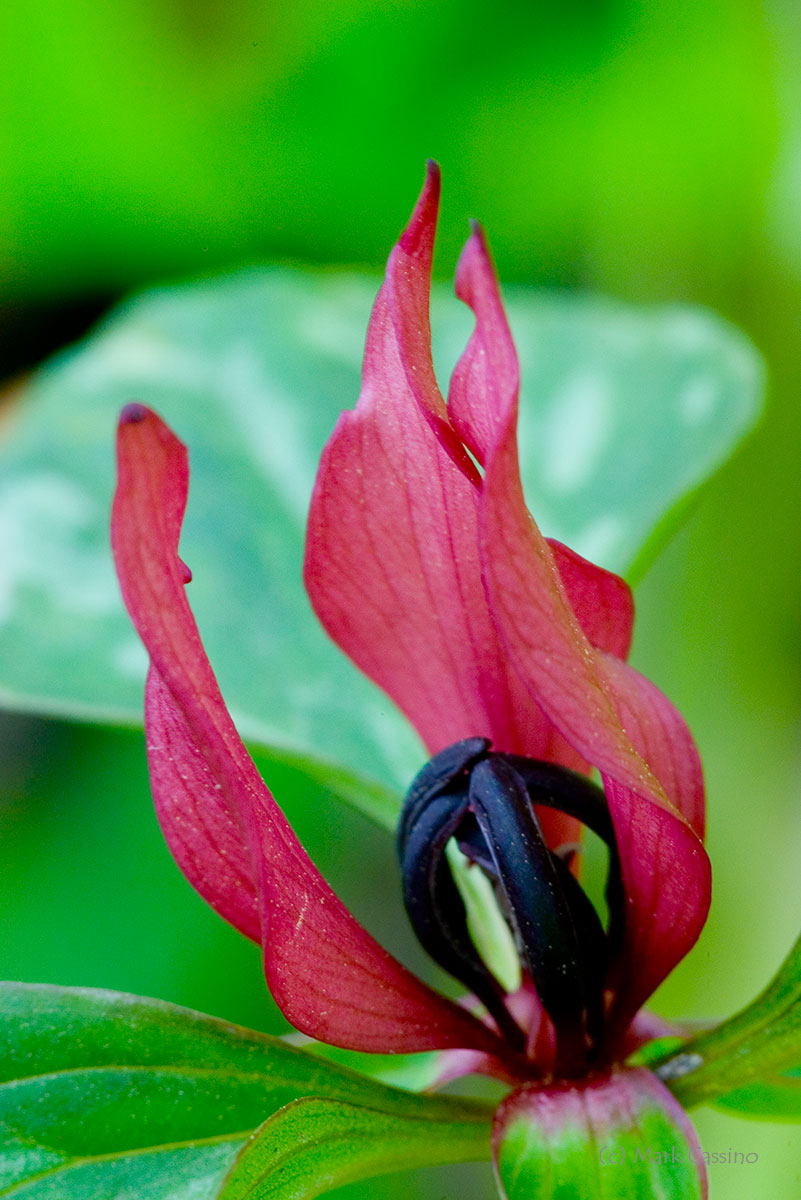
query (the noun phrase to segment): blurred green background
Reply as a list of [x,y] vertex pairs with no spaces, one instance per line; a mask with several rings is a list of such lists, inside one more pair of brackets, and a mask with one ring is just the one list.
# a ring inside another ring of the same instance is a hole
[[[710,305],[745,329],[767,357],[771,381],[769,410],[760,430],[712,484],[636,592],[640,612],[633,660],[678,703],[698,738],[707,768],[715,902],[702,942],[657,998],[665,1014],[719,1016],[749,999],[777,964],[801,926],[801,807],[797,721],[801,688],[801,410],[801,11],[794,1],[568,0],[565,4],[331,0],[267,3],[263,0],[120,0],[113,5],[7,0],[0,15],[4,62],[0,83],[0,312],[3,376],[11,378],[78,334],[118,295],[141,283],[219,270],[258,260],[381,265],[412,205],[428,155],[441,161],[445,196],[436,272],[448,277],[471,216],[483,219],[503,278],[559,288],[585,287],[643,303],[673,299]],[[0,729],[0,953],[5,977],[118,988],[167,998],[262,1028],[282,1027],[261,983],[258,955],[203,907],[171,864],[150,811],[140,736],[8,717]],[[331,878],[378,933],[403,947],[391,879],[391,849],[380,836],[341,811],[310,815],[289,778],[270,781]],[[713,1200],[799,1194],[801,1143],[796,1130],[703,1113],[697,1120],[705,1148],[759,1152],[759,1167],[713,1167]],[[491,1195],[486,1176],[465,1172],[414,1178],[420,1196]],[[393,1196],[410,1185],[386,1181],[357,1194]],[[358,880],[349,876],[348,856],[358,848]]]

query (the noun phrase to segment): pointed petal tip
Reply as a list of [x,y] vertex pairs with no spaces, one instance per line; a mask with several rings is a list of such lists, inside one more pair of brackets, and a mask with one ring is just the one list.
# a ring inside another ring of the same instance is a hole
[[135,424],[140,423],[145,420],[150,416],[154,415],[151,410],[144,405],[138,402],[132,402],[125,405],[121,411],[118,424],[120,428],[130,424]]
[[489,259],[489,253],[487,241],[483,228],[478,220],[471,218],[469,222],[470,234],[462,250],[457,268],[457,276],[463,262],[469,263],[475,257]]
[[455,276],[455,293],[459,299],[471,306],[473,298],[482,281],[491,281],[496,291],[498,290],[496,275],[486,236],[482,226],[478,220],[470,219],[470,235],[465,243],[458,261]]
[[433,160],[428,160],[423,187],[410,219],[399,240],[398,245],[406,254],[418,257],[430,257],[433,250],[433,244],[439,205],[441,186],[441,173],[438,164]]

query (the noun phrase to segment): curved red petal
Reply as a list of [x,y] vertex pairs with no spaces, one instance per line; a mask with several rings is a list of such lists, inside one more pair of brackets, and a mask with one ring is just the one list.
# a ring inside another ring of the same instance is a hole
[[[491,455],[511,399],[515,405],[519,387],[519,369],[516,351],[494,278],[481,228],[474,223],[474,231],[459,262],[456,278],[456,294],[472,309],[480,308],[476,327],[452,375],[448,397],[448,414],[455,428],[481,465],[485,467]],[[632,593],[624,580],[590,562],[559,542],[549,539],[550,546],[572,609],[590,642],[622,658],[627,657],[631,640],[634,613]]]
[[592,646],[624,660],[628,657],[632,638],[634,618],[634,603],[630,587],[621,577],[594,564],[560,542],[548,537],[547,542],[551,550],[571,607],[587,639]]
[[445,408],[432,371],[428,314],[431,257],[436,209],[436,187],[430,174],[409,226],[390,258],[386,282],[376,301],[368,331],[362,389],[356,409],[343,414],[323,454],[312,499],[306,548],[305,581],[315,612],[332,638],[404,711],[432,753],[464,737],[487,736],[500,749],[544,757],[553,729],[509,663],[487,605],[480,564],[478,526],[479,475],[447,421]]
[[322,1040],[356,1049],[395,1052],[459,1047],[491,1052],[500,1044],[488,1029],[460,1008],[431,991],[385,951],[355,920],[314,867],[258,774],[225,707],[185,595],[186,574],[176,552],[187,492],[188,476],[185,448],[155,414],[138,405],[124,411],[118,434],[118,483],[112,519],[112,544],[125,604],[152,660],[148,694],[148,742],[155,799],[171,846],[192,884],[244,932],[261,935],[267,980],[279,1006],[295,1027]]
[[410,220],[388,258],[385,284],[386,298],[398,340],[400,370],[406,374],[408,386],[441,446],[468,480],[478,484],[480,477],[460,438],[451,426],[445,404],[435,377],[431,349],[430,312],[430,284],[434,242],[440,194],[440,173],[437,164],[429,160],[423,188]]
[[156,670],[150,666],[145,691],[145,724],[149,773],[157,817],[166,841],[180,869],[203,898],[226,920],[251,940],[261,943],[261,923],[259,899],[248,850],[238,823],[204,755],[196,752],[193,738],[182,712]]
[[[682,720],[661,694],[613,655],[595,649],[570,601],[578,596],[584,622],[590,625],[586,602],[586,571],[578,588],[571,574],[582,562],[555,555],[527,511],[520,482],[516,440],[517,394],[508,360],[511,342],[494,273],[480,232],[475,231],[464,252],[458,274],[460,294],[475,311],[477,324],[459,374],[483,389],[481,428],[474,414],[477,402],[461,389],[452,394],[453,422],[481,453],[485,468],[481,504],[481,533],[484,575],[492,612],[510,656],[543,710],[571,746],[602,773],[619,846],[627,900],[625,970],[618,979],[620,1008],[630,1014],[693,945],[704,922],[709,904],[709,862],[698,837],[704,795],[696,751]],[[619,589],[610,609],[626,623],[625,593]],[[610,648],[615,648],[604,617],[600,631]]]
[[654,796],[629,789],[605,773],[603,780],[616,835],[626,898],[624,942],[609,979],[615,994],[613,1011],[609,1015],[611,1038],[621,1037],[637,1010],[695,944],[706,920],[711,899],[711,869],[709,859],[698,836],[687,823],[654,801]]
[[[511,340],[494,274],[480,231],[476,230],[464,250],[457,275],[459,294],[475,312],[477,324],[459,369],[463,377],[477,380],[478,370],[470,367],[473,360],[481,365],[483,428],[481,448],[485,469],[481,498],[481,532],[485,581],[494,615],[510,654],[538,701],[560,731],[583,757],[601,770],[609,768],[629,786],[659,788],[647,766],[626,739],[593,650],[573,610],[552,551],[526,509],[518,470],[516,432],[517,408],[516,374],[508,367]],[[464,435],[478,426],[461,408],[466,394],[456,389],[451,396],[452,420]]]
[[511,401],[515,417],[519,382],[519,366],[515,346],[501,301],[483,234],[478,224],[473,222],[473,232],[466,245],[457,266],[455,285],[456,294],[475,314],[476,324],[468,343],[452,374],[448,397],[448,414],[453,425],[480,464],[485,468],[493,452]]
[[705,790],[702,764],[696,744],[683,718],[675,707],[653,683],[630,666],[611,655],[600,654],[599,658],[608,685],[614,697],[619,720],[629,739],[643,760],[648,763],[666,795],[683,816],[699,839],[705,836]]

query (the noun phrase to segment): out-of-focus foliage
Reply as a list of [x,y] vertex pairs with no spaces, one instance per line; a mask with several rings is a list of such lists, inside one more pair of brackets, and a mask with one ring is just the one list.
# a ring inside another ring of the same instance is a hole
[[677,293],[700,275],[707,293],[732,284],[757,234],[777,140],[776,44],[792,11],[716,0],[700,8],[679,0],[643,5],[635,0],[574,0],[562,5],[447,0],[433,7],[415,0],[328,0],[312,2],[128,0],[110,6],[48,0],[36,6],[9,0],[0,19],[5,65],[0,91],[5,115],[3,275],[8,289],[38,295],[86,287],[127,286],[132,280],[265,254],[323,261],[381,261],[406,213],[408,188],[426,154],[441,159],[450,197],[441,251],[451,259],[469,214],[486,221],[505,277],[593,281],[598,269]]
[[[381,265],[403,221],[426,155],[442,161],[447,198],[437,269],[448,276],[469,215],[484,220],[504,280],[590,286],[627,300],[708,303],[742,326],[764,352],[772,375],[772,404],[761,431],[705,494],[702,505],[639,587],[635,661],[678,702],[699,739],[707,769],[716,900],[703,941],[659,997],[666,1013],[717,1016],[743,1005],[771,975],[797,934],[801,909],[798,714],[801,697],[801,471],[801,203],[801,19],[795,0],[687,0],[477,4],[469,0],[368,2],[127,0],[113,5],[80,5],[77,0],[7,1],[0,12],[4,62],[0,82],[0,273],[4,309],[27,307],[26,331],[36,330],[34,304],[63,303],[64,330],[78,297],[261,257]],[[5,974],[131,988],[263,1025],[267,1009],[256,957],[190,894],[158,841],[135,736],[15,724],[2,734],[0,918]],[[283,774],[277,788],[325,868],[378,932],[393,941],[389,912],[364,897],[390,893],[391,852],[334,807],[307,815],[297,783]],[[705,1148],[757,1151],[759,1167],[711,1167],[713,1200],[795,1195],[801,1166],[795,1132],[709,1114],[698,1121]],[[467,1195],[472,1171],[432,1193]],[[355,843],[362,850],[358,881],[344,864]],[[42,324],[36,335],[56,345],[59,331]]]
[[[108,515],[115,478],[109,444],[119,413],[132,395],[153,407],[187,443],[192,465],[188,529],[180,550],[196,576],[190,595],[223,690],[244,737],[284,759],[288,750],[298,767],[394,831],[403,791],[423,762],[422,748],[404,717],[332,646],[311,609],[301,582],[305,525],[318,459],[341,410],[359,393],[362,343],[378,281],[353,275],[303,273],[284,269],[242,272],[202,284],[160,290],[135,299],[74,353],[43,367],[25,397],[24,410],[0,455],[0,536],[7,544],[5,576],[0,594],[0,702],[8,707],[111,723],[140,724],[147,657],[122,605],[109,554]],[[674,512],[754,425],[761,401],[761,364],[744,338],[706,312],[672,306],[648,311],[580,297],[550,296],[519,287],[509,289],[507,306],[526,380],[521,396],[520,453],[528,504],[554,535],[594,561],[627,575]],[[470,336],[466,310],[438,286],[433,295],[434,342],[452,364]]]

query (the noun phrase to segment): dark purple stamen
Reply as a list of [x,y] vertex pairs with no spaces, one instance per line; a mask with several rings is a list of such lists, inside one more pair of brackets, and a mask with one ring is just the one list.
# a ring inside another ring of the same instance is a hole
[[469,859],[490,878],[516,940],[520,957],[557,1032],[557,1068],[566,1074],[584,1070],[603,1033],[603,989],[610,943],[591,902],[561,856],[545,844],[534,806],[545,805],[581,821],[605,841],[611,854],[607,893],[610,903],[610,935],[615,937],[622,916],[620,875],[613,831],[603,791],[581,775],[553,764],[492,752],[488,740],[476,738],[451,745],[433,758],[418,774],[407,795],[399,823],[398,848],[402,869],[405,907],[418,938],[434,959],[481,1000],[510,1044],[518,1051],[524,1047],[524,1035],[507,1009],[502,988],[484,963],[469,936],[465,910],[444,851],[452,837]]

